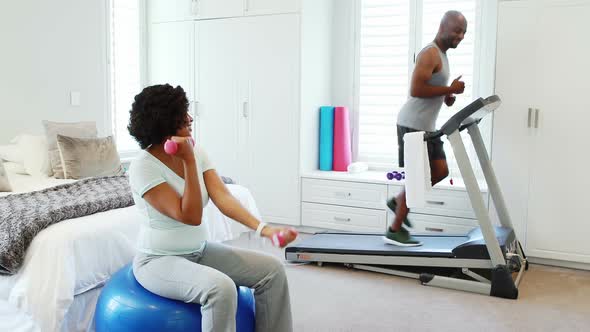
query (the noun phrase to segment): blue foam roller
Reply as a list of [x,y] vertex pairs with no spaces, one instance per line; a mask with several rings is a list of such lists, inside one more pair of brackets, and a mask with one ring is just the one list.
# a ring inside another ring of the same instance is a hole
[[328,106],[321,106],[320,109],[320,128],[319,151],[319,170],[330,171],[333,169],[333,154],[334,132],[334,107]]

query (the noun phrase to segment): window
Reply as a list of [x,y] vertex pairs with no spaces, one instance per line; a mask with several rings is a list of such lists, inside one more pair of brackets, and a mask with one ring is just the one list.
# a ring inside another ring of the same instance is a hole
[[[407,99],[415,55],[428,43],[432,41],[437,33],[441,18],[446,11],[452,9],[461,11],[468,21],[467,33],[458,48],[449,50],[448,55],[451,72],[451,80],[461,75],[466,84],[465,94],[459,95],[454,106],[450,108],[443,105],[437,124],[438,128],[456,112],[479,96],[485,97],[492,93],[490,88],[493,84],[493,71],[482,71],[478,69],[480,65],[489,63],[489,54],[477,42],[482,35],[482,27],[493,30],[492,20],[482,19],[481,11],[484,1],[476,0],[451,1],[445,0],[360,0],[360,14],[358,46],[357,72],[358,94],[356,98],[358,114],[358,129],[356,151],[357,160],[367,162],[375,169],[396,168],[398,156],[396,126],[397,114]],[[452,174],[460,175],[450,144],[444,144]],[[476,155],[472,147],[467,143],[470,139],[464,139],[471,157],[475,161]]]
[[117,147],[122,157],[127,157],[129,153],[139,149],[137,142],[130,136],[127,129],[129,114],[134,97],[141,90],[141,47],[140,0],[110,0],[109,62],[110,84],[111,119],[112,131],[115,136]]

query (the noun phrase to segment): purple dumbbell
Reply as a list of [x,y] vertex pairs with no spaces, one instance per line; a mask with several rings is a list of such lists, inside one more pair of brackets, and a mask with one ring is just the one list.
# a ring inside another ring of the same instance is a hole
[[398,181],[405,179],[405,172],[401,172],[401,173],[396,171],[392,171],[387,173],[387,177],[389,180],[393,180],[394,179]]

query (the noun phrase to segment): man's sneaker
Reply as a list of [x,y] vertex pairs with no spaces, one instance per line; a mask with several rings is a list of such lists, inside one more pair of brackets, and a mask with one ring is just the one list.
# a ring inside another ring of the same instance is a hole
[[388,227],[383,238],[383,241],[388,244],[399,246],[419,246],[423,244],[411,236],[409,232],[402,226],[397,232],[393,232],[390,227]]
[[[396,212],[397,207],[397,203],[395,197],[390,198],[392,199],[387,200],[386,204],[391,211],[395,214]],[[404,224],[411,228],[412,227],[413,227],[411,223],[406,216],[406,217],[403,221]]]

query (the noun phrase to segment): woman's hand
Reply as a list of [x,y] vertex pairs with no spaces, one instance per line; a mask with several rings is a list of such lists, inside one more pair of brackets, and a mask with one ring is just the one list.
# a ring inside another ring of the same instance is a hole
[[275,246],[282,248],[286,246],[297,238],[298,234],[297,230],[291,227],[283,228],[267,226],[262,229],[261,235],[268,238],[272,241]]
[[194,149],[194,142],[191,136],[186,137],[180,136],[173,136],[169,138],[178,144],[178,149],[174,155],[179,158],[186,162],[193,161],[195,160]]

